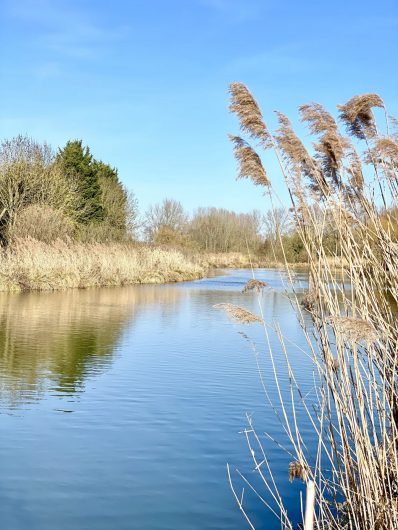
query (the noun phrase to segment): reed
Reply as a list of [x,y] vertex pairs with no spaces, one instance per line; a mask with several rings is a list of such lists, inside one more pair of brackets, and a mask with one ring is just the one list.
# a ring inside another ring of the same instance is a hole
[[276,267],[283,266],[283,263],[269,260],[261,256],[255,255],[248,255],[247,253],[239,252],[225,252],[215,253],[199,252],[191,255],[192,259],[197,263],[202,266],[209,269],[228,268],[249,268],[253,267],[257,268],[264,267]]
[[0,256],[0,291],[48,290],[125,285],[131,284],[175,282],[203,277],[205,270],[185,257],[178,251],[144,247],[136,247],[130,244],[80,244],[75,242],[58,240],[49,244],[29,238],[15,240],[12,246],[2,250]]
[[[398,246],[394,213],[398,205],[398,137],[394,128],[396,121],[388,116],[382,99],[375,94],[356,96],[339,108],[339,117],[347,132],[343,132],[333,117],[319,103],[300,107],[301,118],[315,137],[313,151],[308,151],[285,116],[278,113],[279,129],[273,135],[264,123],[259,106],[244,85],[234,83],[231,88],[232,100],[231,110],[237,114],[244,134],[275,154],[290,194],[296,228],[308,256],[309,290],[303,301],[292,282],[288,289],[307,345],[303,352],[312,359],[314,381],[312,397],[302,391],[289,362],[288,345],[277,324],[264,320],[264,330],[267,336],[271,328],[278,334],[281,350],[285,353],[291,388],[288,399],[281,391],[275,365],[275,353],[269,347],[278,399],[272,406],[278,411],[283,430],[289,439],[289,449],[294,457],[289,470],[290,476],[304,481],[310,494],[304,528],[336,530],[390,530],[398,527],[398,390],[397,386],[398,346],[397,316],[398,298]],[[278,518],[283,529],[293,529],[294,525],[280,493],[264,448],[264,442],[250,419],[246,435],[255,470],[271,500],[265,503]],[[250,178],[255,185],[262,185],[274,204],[277,200],[268,173],[266,182],[259,182],[259,164],[263,167],[260,152],[252,175],[236,146],[250,147],[246,139],[234,136],[233,141],[240,169],[239,174]],[[338,244],[331,258],[323,244],[326,219],[332,219],[337,233]],[[240,508],[252,529],[254,525],[228,469],[230,483]],[[316,455],[307,450],[308,425],[312,428],[311,438],[316,440]],[[263,499],[256,483],[243,476],[244,481]],[[286,260],[285,267],[291,278],[291,267]],[[297,419],[305,415],[305,428]],[[382,126],[377,121],[375,115],[381,115]],[[315,509],[310,508],[315,497]]]

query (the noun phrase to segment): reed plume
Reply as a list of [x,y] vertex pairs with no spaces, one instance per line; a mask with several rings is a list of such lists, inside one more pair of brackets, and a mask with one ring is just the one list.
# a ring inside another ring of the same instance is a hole
[[[301,174],[309,180],[311,190],[322,195],[328,195],[328,191],[329,187],[327,181],[316,160],[310,155],[302,142],[296,134],[293,129],[289,119],[285,115],[280,112],[276,112],[278,118],[279,126],[275,138],[285,160],[293,174]],[[301,183],[295,186],[297,189],[301,189]],[[296,183],[300,180],[297,178]]]
[[365,320],[351,317],[335,316],[337,317],[329,317],[327,320],[332,326],[335,332],[342,334],[346,338],[355,342],[363,341],[369,343],[376,341],[378,338],[377,332],[371,324]]
[[247,324],[259,322],[264,322],[261,318],[244,308],[234,304],[226,303],[220,303],[213,306],[215,308],[224,310],[232,320],[238,323]]
[[317,103],[312,103],[299,107],[302,121],[308,124],[310,129],[311,133],[320,137],[319,142],[314,144],[314,148],[316,152],[315,158],[319,159],[324,175],[336,186],[341,188],[341,183],[340,173],[346,150],[350,147],[350,142],[339,133],[337,124],[331,114],[326,111],[323,106]]
[[308,478],[308,471],[305,464],[302,463],[298,461],[294,461],[289,464],[288,472],[289,476],[289,481],[291,482],[296,479],[301,479],[299,480],[306,481]]
[[[278,112],[279,127],[271,142],[289,190],[296,233],[307,255],[310,283],[305,297],[297,290],[290,264],[285,257],[285,268],[290,282],[285,294],[296,302],[297,318],[303,332],[302,354],[311,357],[313,370],[312,392],[304,393],[290,362],[287,343],[277,323],[263,322],[275,387],[273,394],[264,388],[267,400],[281,425],[285,445],[280,444],[292,460],[289,469],[290,479],[301,478],[315,491],[316,511],[309,513],[306,523],[314,517],[316,530],[390,530],[398,528],[398,345],[397,318],[398,296],[398,146],[398,137],[393,128],[398,122],[389,116],[382,135],[373,113],[374,108],[385,108],[382,99],[376,94],[355,96],[339,108],[341,122],[347,127],[348,137],[342,135],[334,118],[321,105],[314,103],[300,107],[301,117],[316,138],[311,152],[294,132],[288,117]],[[245,476],[239,475],[278,518],[284,530],[296,528],[290,518],[266,451],[268,439],[257,432],[251,419],[245,432],[251,458],[265,491],[259,491],[258,485]],[[275,333],[285,357],[290,385],[288,397],[283,394],[276,366],[277,359],[269,335]],[[230,482],[242,512],[253,527],[250,515],[230,476]],[[306,442],[315,442],[318,448],[314,455]],[[257,352],[257,366],[264,381]]]
[[390,137],[381,137],[376,139],[366,158],[367,163],[371,164],[375,162],[379,165],[383,167],[383,165],[393,170],[398,170],[398,141]]
[[230,139],[234,145],[234,153],[239,165],[238,178],[246,178],[251,180],[257,186],[268,187],[271,185],[261,161],[260,157],[252,147],[240,137],[230,135]]
[[254,139],[260,140],[263,147],[271,147],[271,138],[259,107],[255,99],[245,85],[241,83],[232,83],[230,86],[230,91],[231,99],[229,108],[231,112],[235,113],[238,117],[240,121],[241,130]]
[[337,106],[340,112],[340,118],[346,126],[349,133],[354,136],[360,139],[364,139],[367,137],[373,137],[376,133],[375,123],[372,111],[374,107],[384,108],[384,104],[379,95],[370,93],[371,94],[357,95],[350,99],[346,104]]
[[362,168],[362,163],[360,158],[354,146],[351,145],[348,151],[347,155],[347,159],[348,163],[347,166],[347,170],[349,175],[349,179],[350,189],[356,193],[362,193],[364,186],[364,178]]
[[255,290],[259,292],[268,285],[267,283],[253,278],[253,279],[248,280],[243,289],[242,288],[242,293],[246,293],[246,292]]

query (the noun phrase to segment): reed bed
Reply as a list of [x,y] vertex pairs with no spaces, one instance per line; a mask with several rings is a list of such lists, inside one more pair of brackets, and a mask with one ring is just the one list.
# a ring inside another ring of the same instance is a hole
[[[397,383],[398,347],[398,252],[396,211],[398,206],[398,151],[397,120],[388,116],[384,102],[375,94],[356,96],[339,108],[340,124],[320,105],[314,103],[300,107],[301,118],[316,140],[310,152],[295,133],[287,117],[278,112],[279,129],[271,133],[253,96],[244,85],[235,82],[231,87],[231,110],[238,116],[244,137],[231,137],[239,165],[239,177],[250,179],[263,190],[273,205],[278,199],[262,160],[275,155],[290,195],[295,224],[308,255],[309,289],[303,301],[292,282],[287,288],[306,342],[303,353],[312,359],[314,381],[310,399],[302,390],[289,361],[289,345],[276,323],[263,321],[266,336],[272,330],[278,335],[281,351],[285,353],[290,384],[289,399],[281,390],[275,366],[275,351],[268,351],[274,371],[277,401],[270,405],[278,411],[282,430],[289,439],[289,450],[294,455],[289,470],[291,479],[301,479],[312,492],[315,485],[315,511],[311,498],[304,524],[306,529],[351,530],[390,530],[398,528],[398,392]],[[236,481],[243,479],[279,520],[282,529],[295,529],[272,471],[272,465],[267,458],[264,439],[250,419],[245,433],[256,473],[270,501],[264,502],[264,492],[248,477],[234,476],[229,467],[230,483],[241,511],[250,527],[255,528]],[[324,232],[331,222],[337,235],[336,249],[332,253],[324,247]],[[317,451],[310,451],[308,436],[315,440]],[[289,277],[292,269],[286,261],[285,266]],[[256,149],[249,144],[250,139],[256,142]],[[298,419],[305,416],[305,427]],[[342,275],[335,274],[340,264]],[[304,435],[310,425],[312,433]]]
[[1,250],[0,259],[0,291],[51,290],[107,286],[118,286],[131,284],[177,282],[203,277],[204,269],[199,265],[192,262],[177,251],[154,248],[137,247],[126,244],[82,244],[58,240],[50,244],[44,243],[31,238],[16,239],[11,247]]
[[224,253],[199,253],[192,256],[193,260],[200,265],[209,269],[214,268],[214,269],[221,268],[266,268],[271,267],[275,268],[284,266],[283,262],[271,261],[269,260],[257,255],[251,255],[241,252],[228,252]]

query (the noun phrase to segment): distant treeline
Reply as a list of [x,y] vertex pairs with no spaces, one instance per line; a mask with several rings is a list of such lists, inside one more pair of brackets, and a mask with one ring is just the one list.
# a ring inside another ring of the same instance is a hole
[[[106,163],[94,158],[89,148],[79,140],[68,141],[64,147],[55,152],[47,143],[41,144],[26,136],[19,136],[10,140],[3,141],[0,146],[0,242],[3,247],[12,246],[13,241],[29,237],[48,243],[59,239],[91,243],[125,242],[142,240],[155,245],[169,246],[194,252],[217,253],[239,252],[255,254],[271,261],[283,261],[284,257],[290,262],[306,262],[306,254],[290,213],[282,208],[265,212],[237,213],[223,208],[201,207],[189,215],[179,201],[168,198],[157,204],[150,206],[146,212],[140,213],[135,195],[125,188],[119,179],[117,169]],[[334,233],[333,223],[322,220],[324,227],[325,246],[333,253],[338,240]]]
[[193,251],[209,253],[218,253],[239,252],[263,257],[270,261],[283,261],[284,254],[290,262],[301,262],[306,260],[304,248],[300,239],[293,227],[292,219],[288,211],[282,208],[268,211],[264,214],[256,210],[249,213],[238,213],[226,209],[213,207],[199,208],[190,216],[185,212],[182,203],[172,199],[164,199],[161,203],[151,206],[145,214],[142,223],[144,236],[146,240],[155,244],[170,245],[186,248]]

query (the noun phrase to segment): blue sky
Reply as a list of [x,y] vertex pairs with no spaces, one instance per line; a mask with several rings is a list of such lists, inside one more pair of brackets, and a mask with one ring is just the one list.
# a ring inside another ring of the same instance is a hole
[[[235,182],[235,163],[227,137],[227,132],[237,132],[236,120],[227,111],[227,87],[232,80],[245,82],[261,103],[266,120],[272,127],[275,123],[272,111],[277,108],[296,120],[298,104],[316,100],[331,108],[358,93],[377,92],[384,98],[391,113],[398,114],[398,3],[394,0],[281,1],[251,0],[0,0],[1,31],[0,36],[0,137],[25,133],[58,147],[69,139],[80,138],[90,146],[95,156],[117,167],[122,181],[136,193],[142,208],[167,196],[181,200],[189,210],[199,206],[220,206],[242,211],[266,207],[265,198],[248,182]],[[282,196],[284,187],[278,173],[272,166],[270,176]]]

